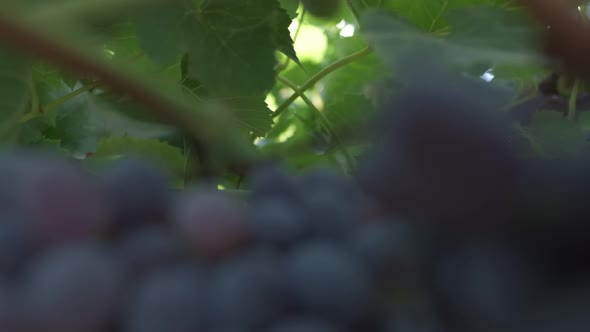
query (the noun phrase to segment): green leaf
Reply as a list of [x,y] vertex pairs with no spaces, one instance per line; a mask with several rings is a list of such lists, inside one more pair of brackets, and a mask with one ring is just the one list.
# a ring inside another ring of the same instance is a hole
[[117,108],[117,104],[97,97],[89,93],[84,93],[62,105],[57,109],[56,126],[53,138],[61,139],[62,145],[76,153],[82,153],[92,152],[96,150],[101,139],[111,136],[130,136],[140,138],[159,138],[170,134],[174,130],[158,123],[148,123],[132,119],[122,114]]
[[297,11],[299,7],[300,1],[298,0],[279,0],[280,3],[282,8],[285,9],[290,18],[293,19],[297,17]]
[[137,155],[149,159],[170,171],[174,175],[182,178],[185,170],[185,159],[181,149],[170,145],[157,139],[141,138],[137,138],[126,136],[116,137],[118,136],[111,136],[100,140],[98,147],[92,158],[107,158],[122,155]]
[[[419,46],[434,56],[446,59],[458,65],[469,66],[478,62],[488,62],[492,64],[527,65],[541,63],[545,61],[537,51],[524,48],[512,49],[497,42],[495,34],[491,40],[485,38],[481,41],[474,42],[469,38],[442,39],[421,31],[413,27],[405,20],[378,10],[368,10],[362,17],[362,32],[365,37],[374,47],[386,63],[395,68],[399,56],[410,50],[415,50]],[[509,35],[513,33],[517,36],[523,33],[522,24],[501,28]],[[486,18],[491,21],[495,15],[491,14]],[[486,24],[498,24],[496,23],[486,21]],[[490,25],[489,29],[496,29]]]
[[346,135],[354,134],[358,134],[368,119],[373,115],[376,110],[373,99],[378,96],[374,96],[375,86],[379,80],[383,78],[385,72],[381,63],[376,55],[371,55],[360,60],[354,62],[340,69],[329,76],[325,80],[325,87],[322,93],[325,106],[324,112],[337,131],[345,130]]
[[234,115],[238,125],[259,137],[264,136],[271,129],[273,122],[271,115],[272,115],[272,111],[268,107],[264,99],[259,97],[239,97],[235,98],[219,100],[218,101],[227,107],[232,114]]
[[273,36],[274,42],[278,50],[280,51],[296,63],[301,66],[301,63],[298,58],[295,50],[293,46],[294,42],[290,34],[289,27],[292,22],[287,13],[284,9],[277,7],[273,14],[274,20],[277,22],[273,24],[274,28],[274,32]]
[[189,23],[192,36],[189,47],[189,76],[199,81],[217,96],[239,96],[264,95],[274,84],[276,74],[274,68],[276,62],[275,53],[275,30],[272,18],[278,5],[277,0],[225,0],[207,1],[203,0],[199,2],[197,10],[189,14],[192,18]]
[[174,63],[181,53],[185,53],[187,46],[187,42],[184,34],[186,30],[185,21],[185,17],[186,7],[173,3],[166,6],[148,7],[138,13],[134,21],[138,38],[141,46],[149,56],[157,62],[164,65]]
[[533,23],[522,11],[508,10],[486,6],[474,6],[470,7],[452,10],[448,13],[447,18],[451,27],[451,33],[448,39],[454,43],[468,46],[476,48],[487,48],[498,50],[532,52],[536,47],[535,39],[536,35]]
[[532,144],[535,149],[543,155],[547,157],[572,156],[577,156],[581,153],[585,143],[585,135],[582,127],[577,123],[567,120],[562,113],[553,111],[541,111],[536,113],[533,119],[532,126],[527,130]]
[[31,90],[32,84],[30,67],[26,62],[10,53],[6,52],[0,48],[0,138],[3,143],[14,142],[17,137],[19,129],[19,122],[21,115],[25,113],[28,109],[31,98]]
[[420,30],[432,32],[439,31],[444,31],[448,26],[445,15],[449,10],[468,6],[483,5],[499,6],[506,7],[512,0],[415,0],[411,1],[403,0],[354,0],[353,2],[357,3],[357,7],[362,11],[367,9],[379,7],[390,10],[393,13],[405,19]]

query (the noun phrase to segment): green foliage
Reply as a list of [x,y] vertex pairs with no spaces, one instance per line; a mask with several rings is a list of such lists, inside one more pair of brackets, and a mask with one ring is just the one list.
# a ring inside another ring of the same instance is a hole
[[[243,164],[259,158],[280,158],[295,169],[323,165],[350,170],[366,148],[370,122],[381,102],[401,81],[398,59],[419,48],[439,61],[448,61],[457,70],[476,78],[486,72],[496,77],[490,84],[518,101],[539,95],[534,86],[552,70],[536,44],[537,35],[541,30],[513,0],[346,0],[332,16],[325,18],[304,15],[304,5],[298,0],[123,0],[55,1],[29,1],[4,1],[0,6],[0,20],[17,26],[17,38],[7,39],[0,34],[0,139],[5,146],[24,145],[52,149],[71,155],[93,154],[93,160],[108,159],[119,154],[140,153],[159,160],[177,176],[179,183],[187,178],[186,165],[202,158],[203,165],[209,160],[225,177],[223,183],[238,183],[240,176],[231,163]],[[584,152],[585,126],[572,117],[563,117],[556,110],[542,109],[523,130],[533,150],[544,155],[574,155]]]

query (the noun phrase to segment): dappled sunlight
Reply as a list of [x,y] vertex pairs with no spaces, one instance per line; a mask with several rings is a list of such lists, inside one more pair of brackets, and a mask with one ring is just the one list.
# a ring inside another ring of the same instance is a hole
[[[294,47],[300,60],[303,61],[309,61],[319,63],[324,59],[328,46],[328,41],[323,30],[315,26],[303,23],[300,28],[298,37],[294,43]],[[289,28],[293,36],[300,23],[297,21],[293,21]]]

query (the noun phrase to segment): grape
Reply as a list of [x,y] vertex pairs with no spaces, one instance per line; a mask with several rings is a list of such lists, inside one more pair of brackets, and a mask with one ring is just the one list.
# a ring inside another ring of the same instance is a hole
[[115,206],[117,224],[120,226],[127,225],[135,225],[139,223],[154,221],[163,221],[167,217],[169,205],[171,200],[171,193],[168,187],[168,180],[164,173],[147,161],[139,159],[126,159],[112,166],[104,177],[105,184],[108,189],[109,195]]
[[484,331],[496,331],[508,328],[524,311],[536,289],[535,280],[536,273],[532,266],[528,265],[525,257],[510,248],[488,243],[484,241],[478,241],[443,253],[435,266],[435,270],[432,276],[436,294],[440,302],[440,308],[446,315],[447,320],[453,329],[460,329]]
[[129,233],[124,236],[118,246],[117,250],[134,275],[141,275],[152,272],[159,268],[180,262],[185,256],[186,249],[168,229],[160,225],[149,225]]
[[348,240],[351,235],[356,224],[360,223],[362,215],[361,196],[359,191],[346,179],[339,174],[329,170],[323,169],[317,169],[306,174],[301,180],[302,187],[308,188],[306,195],[302,198],[304,206],[309,216],[309,221],[314,235],[321,237],[327,237],[336,240]]
[[28,310],[33,315],[32,320],[46,331],[74,332],[83,331],[99,331],[115,318],[121,293],[124,289],[125,271],[122,265],[112,255],[110,251],[99,246],[91,245],[76,245],[63,247],[49,251],[33,264],[29,272],[25,290],[26,294],[25,298]]
[[311,317],[288,317],[290,318],[285,318],[274,324],[267,332],[345,332],[348,330],[336,323],[319,318]]
[[406,276],[413,271],[416,266],[419,256],[418,247],[416,241],[417,236],[415,230],[409,225],[403,223],[387,220],[363,225],[358,227],[351,244],[354,252],[357,253],[373,273],[376,277],[391,277],[392,273],[396,273],[400,276]]
[[543,298],[535,302],[528,315],[524,316],[518,327],[518,331],[531,332],[551,332],[558,331],[579,332],[587,331],[590,324],[590,317],[588,314],[588,308],[590,305],[590,292],[588,276],[584,276],[577,281],[559,285],[554,289],[544,293]]
[[247,233],[243,219],[241,207],[227,195],[221,192],[213,191],[196,191],[186,193],[175,202],[172,218],[172,222],[181,235],[187,240],[190,246],[205,257],[218,257],[229,253],[240,245],[244,240]]
[[340,6],[341,5],[340,0],[302,0],[303,4],[310,14],[315,16],[322,17],[329,17],[335,14]]
[[202,331],[205,323],[203,313],[205,309],[204,292],[208,287],[202,274],[198,269],[184,266],[157,271],[140,285],[136,295],[130,303],[130,308],[125,323],[125,332],[160,332],[164,331],[185,332]]
[[375,294],[369,273],[361,262],[343,248],[327,241],[312,241],[301,245],[285,259],[284,277],[287,291],[293,302],[305,309],[332,317],[337,320],[356,320],[371,303]]
[[352,235],[355,225],[360,223],[361,217],[361,211],[359,207],[355,206],[355,202],[344,201],[338,200],[338,198],[326,191],[310,192],[305,198],[305,206],[307,210],[311,230],[314,236],[336,240],[341,240],[345,241],[349,240]]
[[5,216],[0,222],[0,273],[4,276],[19,276],[21,269],[26,262],[26,261],[35,251],[35,247],[22,221],[10,216]]
[[511,130],[509,119],[496,109],[499,98],[488,86],[448,75],[419,71],[404,88],[387,103],[380,121],[382,134],[371,159],[365,167],[362,176],[365,187],[369,192],[379,196],[383,202],[408,215],[435,220],[468,222],[482,217],[497,209],[503,209],[515,185],[516,179],[521,172],[519,163],[516,158],[513,140],[515,134]]
[[221,325],[239,326],[250,329],[258,330],[271,321],[281,312],[282,304],[282,281],[277,273],[278,263],[275,254],[271,251],[263,249],[254,249],[235,257],[217,267],[212,273],[208,301],[210,315],[213,327]]
[[25,222],[31,233],[40,244],[60,244],[71,240],[92,238],[103,232],[109,227],[111,220],[111,208],[101,187],[89,175],[65,161],[31,157],[16,160],[14,164],[21,167],[22,176],[14,181],[10,198],[4,198],[5,204],[11,204],[8,208],[13,214],[18,216]]
[[289,175],[286,171],[274,165],[267,165],[256,167],[250,175],[248,182],[249,182],[251,189],[251,195],[252,199],[268,197],[275,197],[279,196],[294,201],[298,200],[301,197],[303,188],[301,188],[294,178]]
[[246,223],[255,241],[265,244],[275,245],[279,247],[285,247],[291,245],[301,238],[308,230],[309,226],[306,219],[306,215],[302,212],[300,208],[291,201],[281,198],[269,198],[260,198],[252,203],[247,212]]
[[319,168],[309,171],[301,177],[300,182],[301,187],[306,189],[309,192],[324,191],[322,192],[330,193],[343,200],[353,202],[361,198],[359,189],[347,178],[343,175],[333,170],[324,168]]
[[19,284],[12,283],[5,280],[0,279],[0,331],[23,332],[29,332],[31,327],[27,320],[26,311],[21,294],[22,291]]

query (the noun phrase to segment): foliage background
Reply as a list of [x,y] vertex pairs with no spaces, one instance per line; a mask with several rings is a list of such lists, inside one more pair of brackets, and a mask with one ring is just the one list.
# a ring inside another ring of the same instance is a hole
[[[525,154],[536,153],[547,157],[574,156],[584,153],[590,119],[585,111],[590,108],[584,85],[574,78],[559,79],[557,95],[542,94],[537,86],[560,66],[541,54],[537,36],[545,28],[534,22],[515,0],[351,0],[344,2],[336,16],[319,19],[308,14],[298,0],[171,0],[167,1],[109,0],[13,0],[0,3],[0,137],[6,149],[23,146],[48,148],[73,157],[92,167],[133,152],[148,156],[170,170],[179,188],[191,179],[195,170],[214,169],[222,187],[239,187],[243,173],[238,165],[265,158],[276,158],[296,170],[321,165],[352,171],[368,146],[371,119],[388,93],[404,82],[405,68],[397,68],[397,59],[418,47],[424,51],[415,65],[426,65],[430,61],[445,62],[474,79],[485,81],[505,97],[502,110],[513,114],[515,129],[522,133]],[[571,5],[585,19],[585,6]]]

